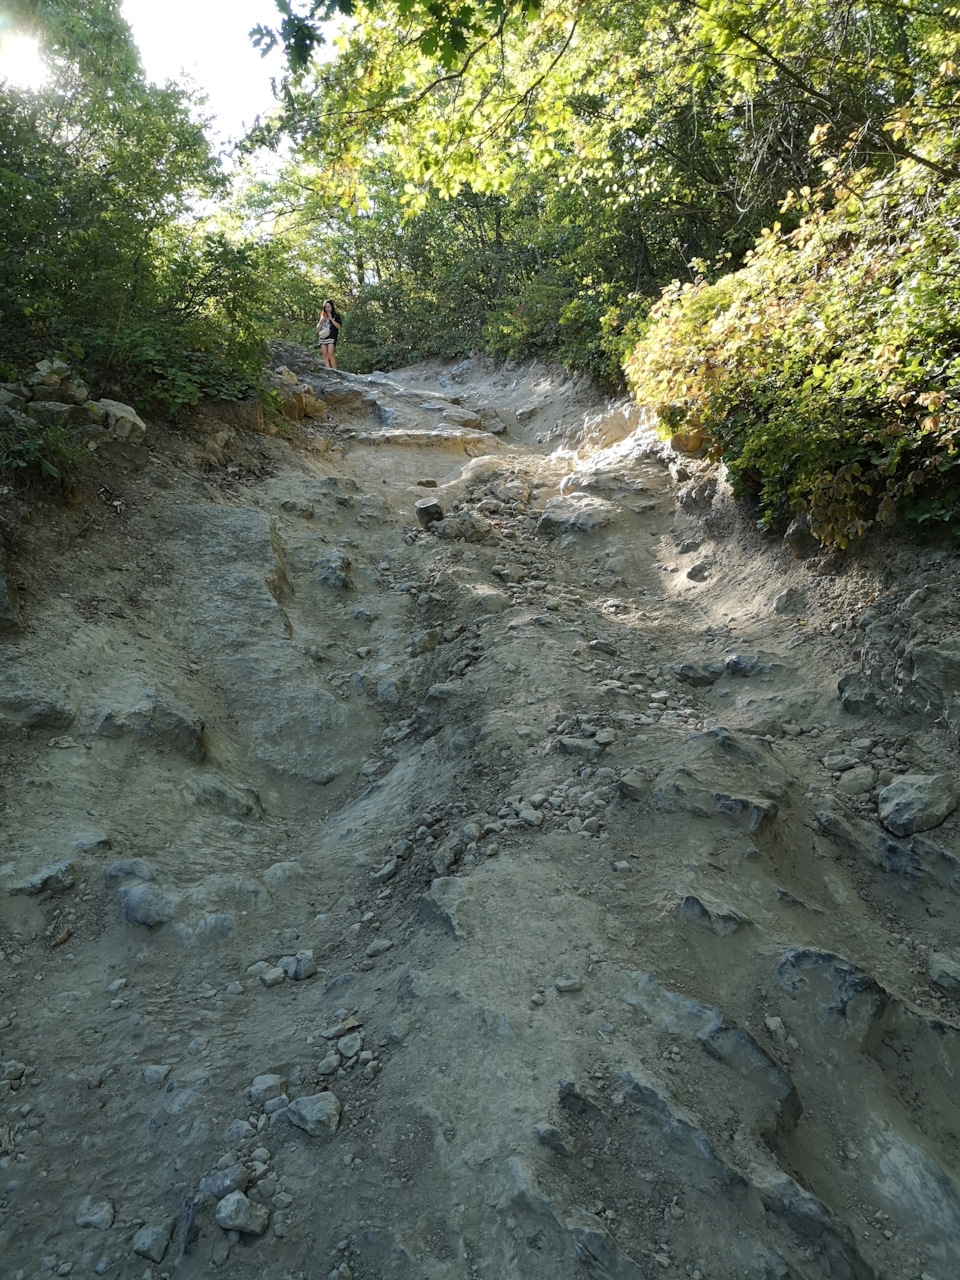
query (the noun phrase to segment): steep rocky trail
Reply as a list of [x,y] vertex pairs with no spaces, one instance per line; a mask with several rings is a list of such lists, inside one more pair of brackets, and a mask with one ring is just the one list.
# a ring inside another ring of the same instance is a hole
[[[745,1277],[949,1280],[960,1272],[960,959],[956,951],[960,861],[956,782],[958,565],[954,556],[890,543],[862,556],[797,555],[746,526],[710,467],[672,454],[644,431],[641,416],[548,369],[495,369],[481,360],[360,378],[322,373],[304,351],[284,348],[278,383],[321,407],[286,435],[255,434],[209,414],[180,436],[153,427],[146,469],[112,470],[75,509],[24,508],[8,564],[9,628],[0,640],[0,1272],[13,1276],[405,1278]],[[415,504],[438,500],[445,518],[420,529]]]

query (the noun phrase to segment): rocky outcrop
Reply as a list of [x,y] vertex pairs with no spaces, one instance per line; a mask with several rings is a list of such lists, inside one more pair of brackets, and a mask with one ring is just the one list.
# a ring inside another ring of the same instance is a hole
[[37,427],[58,428],[75,433],[87,450],[101,455],[106,459],[140,469],[147,465],[149,453],[145,445],[147,426],[134,408],[125,403],[110,399],[91,400],[87,385],[72,377],[68,364],[58,360],[41,360],[25,384],[0,384],[0,420],[28,431]]

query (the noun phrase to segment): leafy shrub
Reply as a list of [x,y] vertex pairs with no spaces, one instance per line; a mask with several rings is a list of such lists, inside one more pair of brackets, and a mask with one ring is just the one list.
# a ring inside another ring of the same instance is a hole
[[[788,197],[783,210],[797,203],[803,216],[795,230],[786,234],[778,224],[764,231],[741,269],[710,283],[669,287],[664,293],[625,365],[636,398],[659,409],[666,428],[697,427],[728,465],[736,493],[758,499],[764,521],[781,524],[793,513],[807,512],[818,538],[841,545],[900,510],[924,521],[957,517],[955,491],[960,472],[960,184],[911,159],[880,176],[864,171],[827,189]],[[928,158],[945,168],[956,148],[953,139],[921,140]]]
[[41,425],[25,415],[5,412],[0,408],[0,475],[10,475],[29,480],[36,478],[60,480],[65,465],[78,461],[79,453],[75,438],[61,427]]

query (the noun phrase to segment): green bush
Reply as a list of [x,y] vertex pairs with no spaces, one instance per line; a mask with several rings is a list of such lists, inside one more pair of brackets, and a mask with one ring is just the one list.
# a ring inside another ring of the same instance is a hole
[[[625,364],[628,378],[638,400],[660,410],[665,428],[692,427],[704,433],[728,466],[737,494],[757,498],[764,521],[780,525],[795,513],[806,512],[818,538],[841,545],[898,511],[924,522],[957,517],[960,410],[960,184],[908,159],[881,176],[864,171],[825,190],[787,198],[785,210],[798,201],[803,215],[797,229],[786,235],[778,224],[764,231],[742,268],[715,281],[667,288]],[[957,151],[953,138],[924,138],[921,132],[914,142],[936,163]]]

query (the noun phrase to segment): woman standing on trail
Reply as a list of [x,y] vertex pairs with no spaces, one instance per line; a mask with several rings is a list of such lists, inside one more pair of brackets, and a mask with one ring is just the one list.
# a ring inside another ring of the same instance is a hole
[[325,366],[337,370],[336,352],[336,345],[342,323],[342,318],[335,308],[332,300],[326,300],[323,304],[322,314],[317,324],[318,344],[323,355]]

